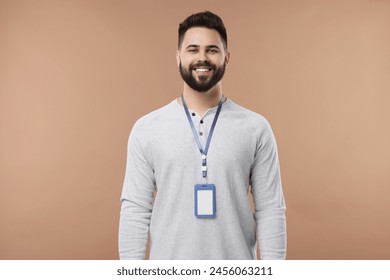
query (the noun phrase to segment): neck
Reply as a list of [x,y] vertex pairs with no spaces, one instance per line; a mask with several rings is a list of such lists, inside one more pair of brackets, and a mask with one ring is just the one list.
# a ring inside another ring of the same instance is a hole
[[[195,91],[186,84],[184,84],[183,95],[185,100],[188,107],[189,108],[197,113],[202,116],[206,113],[208,109],[214,107],[218,105],[222,97],[222,88],[220,83],[217,83],[213,88],[206,92],[199,92]],[[178,98],[178,102],[182,105],[181,98]]]

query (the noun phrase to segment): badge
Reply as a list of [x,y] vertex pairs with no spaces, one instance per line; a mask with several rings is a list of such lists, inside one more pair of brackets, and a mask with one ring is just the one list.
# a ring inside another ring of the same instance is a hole
[[194,208],[195,216],[198,218],[215,218],[216,214],[216,189],[214,184],[197,184],[194,188],[195,195],[194,196],[195,199],[194,204]]

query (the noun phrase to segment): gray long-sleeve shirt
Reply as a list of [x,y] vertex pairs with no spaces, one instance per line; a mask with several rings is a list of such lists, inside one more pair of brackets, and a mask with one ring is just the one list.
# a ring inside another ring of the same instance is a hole
[[[223,105],[210,145],[207,158],[208,172],[208,182],[216,185],[216,217],[212,219],[199,219],[194,216],[194,185],[202,183],[201,167],[202,163],[201,154],[195,141],[183,107],[175,100],[163,107],[141,118],[135,124],[129,136],[126,172],[121,199],[121,210],[119,232],[119,251],[121,259],[144,259],[148,234],[150,230],[150,259],[256,259],[256,238],[259,245],[261,259],[284,259],[286,254],[286,237],[285,204],[282,188],[276,143],[270,125],[264,117],[240,106],[228,99]],[[202,117],[190,109],[190,113],[201,142],[204,148],[217,107],[213,107]],[[249,184],[251,186],[255,209],[253,214],[248,197]]]

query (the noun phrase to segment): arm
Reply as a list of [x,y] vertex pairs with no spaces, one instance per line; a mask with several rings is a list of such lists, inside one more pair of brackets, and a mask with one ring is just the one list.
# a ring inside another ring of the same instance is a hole
[[277,148],[273,133],[267,121],[261,126],[257,142],[257,148],[255,158],[251,168],[251,186],[255,209],[254,215],[257,227],[257,239],[259,246],[261,259],[285,259],[286,255],[286,231],[285,208],[285,203],[282,188]]
[[138,259],[142,260],[145,256],[150,220],[152,212],[152,206],[153,196],[155,188],[155,184],[153,171],[142,143],[146,143],[142,138],[142,130],[137,122],[134,126],[128,140],[127,160],[126,171],[121,199],[121,208],[119,230],[119,251],[120,259]]

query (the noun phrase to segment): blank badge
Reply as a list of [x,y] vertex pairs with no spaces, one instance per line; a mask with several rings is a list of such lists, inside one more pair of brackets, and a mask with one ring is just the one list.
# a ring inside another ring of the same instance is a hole
[[198,184],[194,186],[195,198],[195,206],[194,204],[195,216],[198,218],[215,218],[216,212],[216,189],[214,184]]

